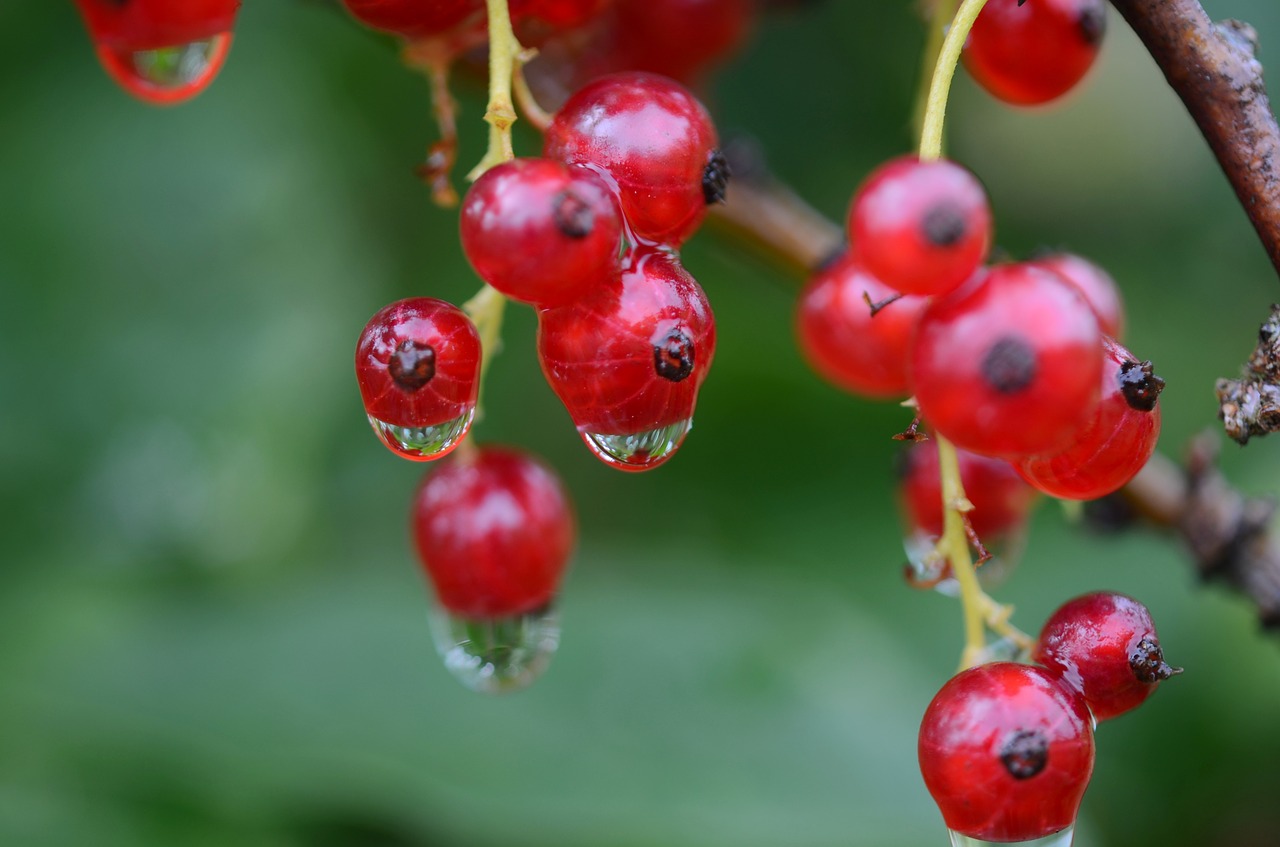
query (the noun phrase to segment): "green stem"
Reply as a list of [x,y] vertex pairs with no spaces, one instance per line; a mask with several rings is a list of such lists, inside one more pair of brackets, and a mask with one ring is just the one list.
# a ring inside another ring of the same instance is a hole
[[984,600],[988,601],[978,582],[975,568],[970,555],[968,538],[965,530],[963,513],[972,509],[972,504],[965,498],[956,449],[945,437],[935,434],[940,469],[944,522],[943,535],[938,548],[945,553],[959,587],[964,619],[965,645],[960,666],[962,670],[980,663],[985,646],[986,621]]
[[958,0],[937,0],[929,21],[925,45],[922,56],[919,82],[913,110],[912,123],[916,136],[919,137],[923,131],[924,118],[934,69],[941,49],[948,25],[953,17]]
[[512,29],[507,0],[487,0],[489,36],[489,99],[484,119],[490,126],[488,151],[467,177],[473,181],[491,167],[514,158],[511,129],[517,118],[512,98],[512,82],[518,57],[524,52]]
[[942,157],[943,127],[950,89],[962,49],[974,22],[988,0],[963,0],[948,28],[935,64],[929,88],[922,125],[919,155],[921,160],[929,161]]

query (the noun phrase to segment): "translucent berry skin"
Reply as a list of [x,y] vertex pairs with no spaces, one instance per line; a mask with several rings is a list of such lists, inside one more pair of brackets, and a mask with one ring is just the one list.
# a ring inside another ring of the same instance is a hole
[[1047,103],[1067,93],[1083,78],[1095,60],[1106,30],[1106,3],[1102,0],[1040,0],[1020,4],[1018,0],[990,0],[975,21],[962,56],[970,75],[993,96],[1009,104],[1027,106]]
[[402,427],[428,427],[455,419],[473,409],[477,398],[481,349],[479,337],[469,318],[456,306],[434,298],[410,298],[385,306],[370,319],[358,341],[355,357],[356,375],[367,414],[391,425]]
[[1103,347],[1096,317],[1079,292],[1051,272],[1029,265],[996,266],[951,294],[934,300],[922,315],[911,350],[911,377],[920,414],[932,427],[960,447],[989,456],[1012,458],[1062,450],[1090,420],[1097,404]]
[[970,837],[992,842],[1019,842],[1043,837],[1073,825],[1092,771],[1095,751],[1090,718],[1082,700],[1044,668],[1005,662],[984,665],[961,672],[945,684],[927,708],[919,733],[918,754],[923,777],[949,828]]
[[846,391],[873,398],[907,397],[911,392],[907,371],[907,356],[911,337],[928,300],[917,296],[905,296],[873,314],[863,294],[879,304],[895,292],[866,271],[854,256],[847,254],[814,276],[801,295],[796,312],[796,331],[801,351],[812,368],[825,379]]
[[986,259],[992,238],[992,217],[985,189],[967,169],[947,160],[922,162],[913,155],[892,160],[875,169],[855,194],[848,221],[848,231],[854,251],[871,273],[893,289],[907,294],[934,295],[950,292],[970,277]]
[[[1066,448],[1057,452],[1018,459],[1013,465],[1026,481],[1044,493],[1064,499],[1089,500],[1104,496],[1121,488],[1139,472],[1154,452],[1160,431],[1161,414],[1156,397],[1164,383],[1154,376],[1144,377],[1141,363],[1127,350],[1111,339],[1104,339],[1105,354],[1100,384],[1100,400],[1091,419]],[[1132,399],[1125,391],[1135,380],[1148,382],[1148,387]]]
[[1123,301],[1118,287],[1111,275],[1094,263],[1078,255],[1067,253],[1057,253],[1036,258],[1032,263],[1055,272],[1079,289],[1096,314],[1102,333],[1115,339],[1122,339],[1125,322]]
[[485,446],[473,454],[455,454],[425,478],[414,500],[410,526],[422,564],[434,584],[441,606],[456,615],[477,620],[507,618],[540,609],[553,599],[575,543],[575,524],[570,502],[555,472],[526,454],[508,448]]
[[240,4],[239,0],[130,0],[122,3],[117,0],[76,0],[96,45],[113,50],[136,51],[164,48],[205,39],[232,30]]
[[599,175],[583,167],[566,165],[549,159],[516,159],[491,168],[470,187],[463,204],[460,219],[461,240],[464,252],[479,276],[503,294],[525,303],[557,307],[586,296],[595,288],[611,283],[619,274],[619,252],[622,236],[621,214],[615,197]]
[[617,187],[624,216],[638,238],[675,247],[689,237],[701,222],[708,205],[725,186],[704,179],[720,163],[716,130],[703,105],[676,81],[648,73],[631,72],[602,76],[576,92],[557,113],[545,136],[544,156],[566,162],[591,166],[606,174]]
[[675,257],[663,251],[646,251],[630,259],[619,282],[577,303],[539,312],[538,353],[544,374],[581,431],[599,434],[633,434],[664,427],[692,417],[700,387],[713,361],[715,345],[714,317],[704,293]]
[[[1024,522],[1037,497],[1036,491],[1026,484],[1007,461],[982,456],[963,450],[957,450],[959,467],[965,494],[975,508],[966,514],[976,534],[984,541],[995,541]],[[911,526],[939,538],[943,531],[942,501],[937,446],[932,440],[911,445],[904,454],[899,483],[900,498]]]
[[1108,720],[1137,707],[1151,695],[1160,682],[1181,671],[1166,664],[1153,621],[1147,607],[1135,599],[1118,593],[1100,592],[1080,596],[1065,603],[1045,623],[1033,653],[1033,659],[1061,676],[1065,684],[1081,694],[1097,721]]

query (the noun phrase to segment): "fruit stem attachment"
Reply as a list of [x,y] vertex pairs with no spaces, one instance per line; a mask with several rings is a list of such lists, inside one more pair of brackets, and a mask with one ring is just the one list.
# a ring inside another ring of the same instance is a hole
[[922,161],[931,161],[941,158],[943,145],[943,126],[951,85],[963,46],[975,21],[988,0],[963,0],[948,28],[935,64],[930,84],[922,123],[919,156]]
[[985,650],[986,605],[993,603],[980,588],[970,553],[963,513],[972,510],[972,505],[965,496],[961,479],[956,448],[947,438],[935,433],[934,438],[937,446],[941,479],[942,503],[944,519],[943,534],[937,548],[946,555],[959,588],[964,620],[965,644],[961,659],[960,671],[980,664]]
[[486,0],[489,36],[489,99],[484,119],[490,126],[488,151],[468,175],[469,180],[474,181],[491,167],[514,158],[511,128],[517,118],[512,98],[512,84],[516,66],[523,51],[513,31],[507,0]]
[[533,49],[527,49],[518,56],[515,63],[513,80],[514,94],[521,113],[539,131],[545,133],[550,126],[553,119],[553,114],[545,110],[537,101],[528,83],[524,70],[526,64],[536,57],[537,51]]
[[501,349],[501,331],[504,311],[507,298],[491,286],[486,283],[476,294],[462,305],[462,309],[471,319],[476,328],[481,344],[481,362],[478,380],[480,386],[475,415],[476,423],[483,419],[483,390],[485,377],[493,358]]

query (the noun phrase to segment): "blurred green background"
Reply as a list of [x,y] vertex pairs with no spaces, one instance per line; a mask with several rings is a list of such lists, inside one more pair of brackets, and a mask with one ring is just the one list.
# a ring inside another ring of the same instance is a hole
[[[580,512],[582,543],[563,593],[564,644],[547,675],[527,693],[487,700],[452,681],[436,658],[424,620],[429,594],[407,547],[406,507],[422,468],[396,461],[368,432],[351,372],[353,342],[370,314],[392,299],[424,293],[461,301],[478,286],[458,248],[455,213],[434,208],[411,172],[433,134],[425,83],[399,66],[394,51],[318,1],[246,2],[228,65],[209,92],[180,109],[152,110],[125,97],[99,69],[71,3],[4,0],[0,11],[0,619],[0,845],[692,847],[925,847],[946,842],[942,823],[917,774],[914,735],[926,703],[953,670],[961,639],[955,602],[903,587],[889,436],[907,422],[903,410],[846,397],[822,384],[798,361],[788,319],[796,283],[705,231],[684,252],[717,308],[721,343],[693,433],[678,458],[652,475],[619,475],[590,458],[537,370],[530,311],[510,309],[505,352],[493,369],[481,439],[517,443],[546,456],[568,479]],[[1194,127],[1121,20],[1113,14],[1108,44],[1085,89],[1055,111],[1009,112],[960,78],[952,107],[952,151],[990,186],[1002,245],[1017,256],[1043,244],[1071,247],[1108,265],[1127,292],[1131,347],[1166,376],[1164,451],[1177,455],[1192,434],[1214,424],[1213,378],[1236,373],[1277,290],[1275,277]],[[1152,607],[1170,660],[1188,669],[1139,712],[1103,726],[1077,846],[1280,844],[1280,655],[1243,599],[1197,584],[1185,555],[1164,538],[1089,536],[1047,502],[1037,512],[1022,567],[997,592],[1029,630],[1070,595],[1105,587],[1137,595]],[[835,2],[769,21],[707,94],[721,128],[755,133],[779,174],[828,215],[841,216],[856,183],[880,160],[904,151],[922,34],[911,3]],[[1280,442],[1224,452],[1233,479],[1250,493],[1280,488]],[[1280,68],[1280,6],[1272,0],[1213,0],[1211,15],[1249,19],[1261,33],[1263,63]],[[480,156],[481,87],[461,81],[465,164]]]

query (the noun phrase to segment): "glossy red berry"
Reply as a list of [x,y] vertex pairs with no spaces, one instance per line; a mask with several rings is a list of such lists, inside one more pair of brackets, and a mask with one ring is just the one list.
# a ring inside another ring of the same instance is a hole
[[910,294],[933,295],[949,292],[969,278],[987,258],[992,236],[992,217],[985,189],[967,169],[947,160],[922,162],[913,155],[892,160],[877,168],[857,191],[850,210],[848,229],[853,251],[873,275],[895,290]]
[[404,458],[429,461],[445,455],[459,443],[473,420],[478,391],[481,348],[478,335],[469,318],[454,305],[432,298],[411,298],[388,305],[373,316],[360,336],[355,355],[356,375],[368,418],[375,432],[388,448]]
[[1060,451],[1015,460],[1014,466],[1027,482],[1049,495],[1065,499],[1086,500],[1102,497],[1121,488],[1139,472],[1154,452],[1159,434],[1161,417],[1157,400],[1165,381],[1154,375],[1150,361],[1141,362],[1112,339],[1104,339],[1105,356],[1101,376],[1100,400],[1091,419],[1066,448]]
[[1102,333],[1115,339],[1122,339],[1125,319],[1123,301],[1118,287],[1113,278],[1103,269],[1094,263],[1078,255],[1067,253],[1054,253],[1037,258],[1031,263],[1053,270],[1081,291],[1097,316]]
[[1153,621],[1146,606],[1134,599],[1118,593],[1100,592],[1074,598],[1058,609],[1045,624],[1033,653],[1033,659],[1061,676],[1065,684],[1080,692],[1098,722],[1113,718],[1138,706],[1157,688],[1160,682],[1181,671],[1166,664]]
[[715,330],[711,309],[702,290],[672,255],[662,251],[647,251],[630,256],[620,281],[577,303],[539,313],[538,352],[544,375],[565,406],[589,448],[604,461],[624,470],[646,470],[664,462],[676,451],[690,427],[699,389],[714,358]]
[[554,472],[530,456],[507,448],[486,446],[471,454],[456,454],[425,478],[414,502],[411,525],[419,556],[435,587],[441,605],[452,614],[474,620],[510,618],[545,607],[554,597],[574,545],[575,527],[568,497]]
[[723,199],[728,173],[711,119],[700,102],[682,86],[666,77],[635,72],[603,76],[576,92],[557,113],[546,134],[544,153],[548,158],[597,168],[616,184],[624,216],[638,239],[675,246],[685,240],[700,224],[708,204]]
[[76,0],[96,47],[99,59],[110,76],[128,93],[152,105],[173,105],[189,99],[207,88],[222,67],[232,40],[232,32],[240,0],[186,0],[182,2],[167,0],[130,0],[124,3],[107,0]]
[[1043,668],[1006,662],[989,664],[963,671],[945,684],[927,708],[919,733],[918,752],[923,778],[949,829],[972,838],[993,842],[1021,842],[1043,837],[1072,826],[1092,771],[1095,750],[1090,718],[1082,700]]
[[[1021,479],[1009,462],[976,454],[963,450],[957,450],[959,465],[965,495],[975,508],[966,514],[974,531],[985,542],[994,541],[1024,523],[1036,497],[1036,492]],[[927,441],[911,445],[904,454],[900,477],[899,491],[910,525],[934,537],[942,536],[943,529],[942,499],[937,448],[935,442]]]
[[802,294],[797,307],[796,330],[801,350],[812,368],[827,380],[849,392],[875,398],[907,397],[911,393],[907,372],[908,347],[918,321],[929,300],[923,297],[905,295],[874,312],[866,298],[877,305],[896,293],[864,269],[856,257],[847,254],[815,275]]
[[591,170],[546,159],[516,159],[491,168],[471,186],[464,201],[460,218],[461,239],[464,252],[479,276],[500,292],[522,302],[546,306],[562,305],[587,296],[593,289],[610,284],[618,277],[622,226],[617,200],[601,177]]
[[1096,317],[1079,292],[1050,271],[1028,265],[999,265],[950,294],[933,301],[923,314],[911,350],[911,376],[921,417],[958,446],[981,454],[1009,458],[1063,449],[1091,419],[1097,404],[1103,347]]
[[1102,0],[1035,0],[1031,2],[1016,0],[989,0],[974,24],[962,55],[966,67],[973,78],[996,98],[1013,105],[1036,105],[1049,102],[1067,93],[1083,78],[1095,60],[1106,30],[1106,3]]

